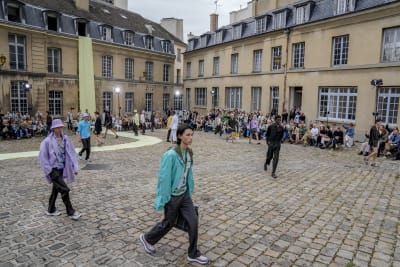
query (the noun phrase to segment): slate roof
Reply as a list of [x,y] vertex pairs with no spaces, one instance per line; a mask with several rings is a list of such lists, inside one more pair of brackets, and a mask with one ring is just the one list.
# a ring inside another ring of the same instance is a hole
[[[184,43],[166,30],[159,24],[149,20],[136,13],[119,8],[103,3],[94,1],[90,1],[89,8],[89,12],[77,9],[73,0],[20,0],[19,2],[24,3],[24,11],[26,22],[25,26],[39,27],[46,31],[45,24],[42,12],[47,10],[60,12],[61,16],[60,19],[62,31],[60,32],[63,34],[77,35],[75,29],[74,20],[78,18],[83,18],[88,20],[88,25],[90,37],[94,39],[101,39],[99,28],[102,25],[109,25],[113,27],[113,43],[119,44],[123,45],[123,39],[122,34],[125,30],[129,30],[135,33],[134,47],[137,48],[145,49],[143,40],[143,36],[148,35],[148,31],[145,25],[151,25],[153,28],[152,36],[154,37],[154,50],[162,53],[161,44],[161,40],[169,40],[182,45],[186,45]],[[4,13],[0,4],[0,21],[5,20]],[[3,4],[2,7],[6,6],[7,0],[0,0]],[[173,44],[170,53],[174,53]]]
[[[351,11],[344,14],[336,15],[336,9],[335,5],[336,1],[332,0],[300,0],[295,3],[269,11],[263,14],[259,14],[255,17],[247,18],[241,21],[221,27],[214,32],[208,32],[200,36],[196,36],[188,40],[188,47],[187,52],[221,44],[216,42],[216,32],[221,31],[223,31],[223,38],[221,43],[224,43],[249,37],[276,31],[297,26],[311,23],[332,18],[336,16],[342,16],[347,14],[360,12],[364,10],[375,8],[393,3],[400,2],[400,0],[355,0],[356,3],[354,11]],[[311,8],[310,17],[308,21],[301,24],[296,24],[295,21],[296,7],[305,4],[310,4]],[[286,11],[287,16],[286,19],[286,26],[279,29],[274,29],[273,25],[274,23],[274,15],[282,11]],[[256,33],[256,20],[262,17],[267,17],[267,27],[265,31],[261,33]],[[240,39],[233,39],[233,35],[234,27],[238,25],[242,25],[242,34]],[[205,34],[209,36],[206,46],[202,45],[201,39]]]

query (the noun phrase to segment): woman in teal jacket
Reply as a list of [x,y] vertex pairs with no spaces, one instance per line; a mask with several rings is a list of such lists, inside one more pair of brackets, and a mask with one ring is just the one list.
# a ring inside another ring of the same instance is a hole
[[189,236],[188,261],[203,264],[207,264],[208,260],[204,255],[203,257],[197,248],[198,232],[198,219],[191,197],[194,187],[192,168],[193,162],[193,152],[189,147],[192,143],[193,131],[189,125],[181,125],[177,131],[177,147],[168,151],[162,156],[158,178],[157,192],[154,206],[156,210],[160,210],[164,208],[164,219],[153,227],[149,232],[140,235],[140,240],[144,246],[145,251],[152,254],[156,252],[154,245],[166,234],[172,229],[179,213],[180,213],[187,223]]

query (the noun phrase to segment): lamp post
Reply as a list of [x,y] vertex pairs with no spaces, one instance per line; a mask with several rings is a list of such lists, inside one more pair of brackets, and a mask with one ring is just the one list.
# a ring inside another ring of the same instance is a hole
[[374,124],[379,114],[378,109],[378,103],[379,105],[378,98],[379,94],[378,93],[379,87],[383,85],[383,80],[381,79],[375,79],[371,80],[371,85],[373,85],[375,89],[375,110],[372,114],[374,117]]
[[30,90],[32,87],[32,85],[27,82],[25,82],[23,83],[23,87],[24,91],[28,94],[27,104],[27,108],[29,115],[31,115],[31,111],[30,113],[31,108],[29,104],[30,104],[30,99],[31,93],[30,95]]
[[212,97],[212,108],[214,111],[215,114],[215,94],[216,92],[213,88],[210,93],[211,93]]
[[119,95],[120,97],[120,91],[121,91],[120,87],[116,87],[114,90],[118,97],[118,115],[120,119],[121,117],[120,109],[121,110]]

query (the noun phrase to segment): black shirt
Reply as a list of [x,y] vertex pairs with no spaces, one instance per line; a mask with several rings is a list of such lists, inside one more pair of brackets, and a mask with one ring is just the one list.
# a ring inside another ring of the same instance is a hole
[[273,124],[268,127],[266,135],[267,143],[280,143],[283,137],[283,134],[284,130],[282,126],[282,125]]

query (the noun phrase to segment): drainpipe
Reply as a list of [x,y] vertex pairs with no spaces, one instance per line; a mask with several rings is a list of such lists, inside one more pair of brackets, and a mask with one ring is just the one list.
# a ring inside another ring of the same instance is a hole
[[283,65],[284,69],[284,73],[283,90],[283,97],[282,108],[282,112],[286,109],[286,105],[287,85],[287,78],[288,62],[289,54],[288,56],[289,49],[288,49],[290,41],[290,28],[288,28],[284,30],[284,32],[286,35],[286,39],[285,58],[285,62]]

